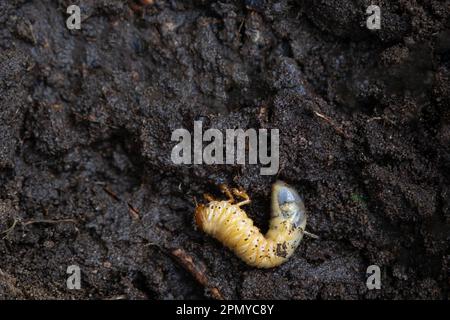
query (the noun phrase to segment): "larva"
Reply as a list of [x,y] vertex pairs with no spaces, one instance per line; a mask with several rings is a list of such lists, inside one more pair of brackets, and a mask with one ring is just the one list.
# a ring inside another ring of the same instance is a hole
[[[195,222],[200,229],[218,240],[230,249],[248,265],[260,268],[269,268],[277,266],[283,263],[292,255],[302,239],[304,234],[310,234],[305,231],[306,223],[306,213],[303,201],[294,189],[282,181],[278,181],[272,185],[272,210],[269,230],[264,236],[240,207],[250,202],[250,198],[244,191],[236,189],[229,190],[225,185],[220,187],[229,199],[226,201],[214,200],[209,194],[204,197],[210,203],[197,205],[195,211]],[[233,195],[242,198],[241,202],[235,203]]]

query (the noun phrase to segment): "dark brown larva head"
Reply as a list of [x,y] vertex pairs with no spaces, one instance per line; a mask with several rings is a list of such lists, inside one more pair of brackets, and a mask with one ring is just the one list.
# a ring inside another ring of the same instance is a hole
[[195,214],[194,216],[196,225],[201,229],[203,229],[203,225],[204,221],[203,222],[204,217],[203,213],[205,209],[205,205],[203,204],[198,204],[195,209]]
[[291,221],[296,227],[300,227],[304,230],[306,223],[306,212],[303,200],[296,191],[296,190],[284,182],[282,181],[278,181],[273,184],[272,191],[272,214],[274,217],[279,216],[283,218]]

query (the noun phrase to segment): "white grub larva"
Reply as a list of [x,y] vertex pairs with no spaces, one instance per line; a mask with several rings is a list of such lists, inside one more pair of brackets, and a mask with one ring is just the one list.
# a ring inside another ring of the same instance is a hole
[[[198,227],[205,232],[218,240],[230,249],[248,265],[260,268],[269,268],[277,266],[285,262],[294,252],[305,234],[312,235],[305,231],[306,223],[306,213],[303,201],[294,189],[282,181],[277,181],[272,188],[272,210],[269,230],[264,236],[240,207],[250,202],[249,196],[244,191],[236,189],[229,189],[222,185],[221,190],[229,197],[227,201],[214,200],[209,194],[204,197],[210,203],[197,205],[195,212],[195,220]],[[242,198],[241,202],[235,203],[233,195]]]

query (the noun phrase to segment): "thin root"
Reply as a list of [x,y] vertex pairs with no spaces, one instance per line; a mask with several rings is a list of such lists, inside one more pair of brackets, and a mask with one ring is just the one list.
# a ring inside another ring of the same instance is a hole
[[9,228],[2,232],[0,234],[5,234],[3,238],[2,236],[2,240],[6,239],[10,233],[14,230],[19,220],[15,219],[14,218],[13,224]]
[[320,239],[320,237],[305,230],[304,232],[303,230],[304,235],[308,236],[314,239]]
[[134,220],[139,220],[140,218],[140,214],[139,209],[135,208],[130,202],[122,200],[118,195],[107,187],[103,187],[103,189],[108,195],[116,201],[121,202],[125,202],[127,205],[129,209],[129,212],[128,210],[130,217]]
[[[31,220],[23,222],[20,223],[21,226],[25,226],[29,225],[42,223],[47,224],[68,223],[72,223],[76,224],[77,222],[76,220],[72,219],[51,220],[49,219],[41,219],[39,220]],[[0,233],[1,234],[5,234],[5,236],[1,238],[3,239],[2,240],[6,239],[9,235],[9,234],[13,232],[19,222],[19,220],[18,219],[14,219],[14,221],[11,227],[10,227],[6,230]]]
[[325,121],[329,124],[331,125],[331,126],[337,133],[346,138],[349,138],[349,136],[337,125],[335,123],[331,118],[325,115],[314,110],[314,114]]
[[170,253],[182,267],[186,269],[196,280],[200,284],[210,291],[211,295],[214,299],[220,300],[224,300],[224,298],[219,290],[215,287],[210,284],[207,275],[205,274],[206,270],[205,266],[202,264],[196,264],[191,256],[187,254],[184,250],[180,249],[173,249]]

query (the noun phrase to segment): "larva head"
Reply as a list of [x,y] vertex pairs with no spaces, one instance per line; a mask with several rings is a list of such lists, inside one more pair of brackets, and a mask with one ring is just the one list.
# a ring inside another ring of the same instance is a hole
[[290,220],[294,225],[295,227],[299,227],[304,231],[306,224],[306,212],[303,200],[301,198],[294,188],[290,186],[282,181],[278,181],[273,184],[272,191],[272,216],[275,217],[279,216],[284,219]]
[[201,204],[198,204],[195,209],[195,214],[194,216],[196,225],[201,229],[203,229],[204,219],[204,215],[205,205]]

